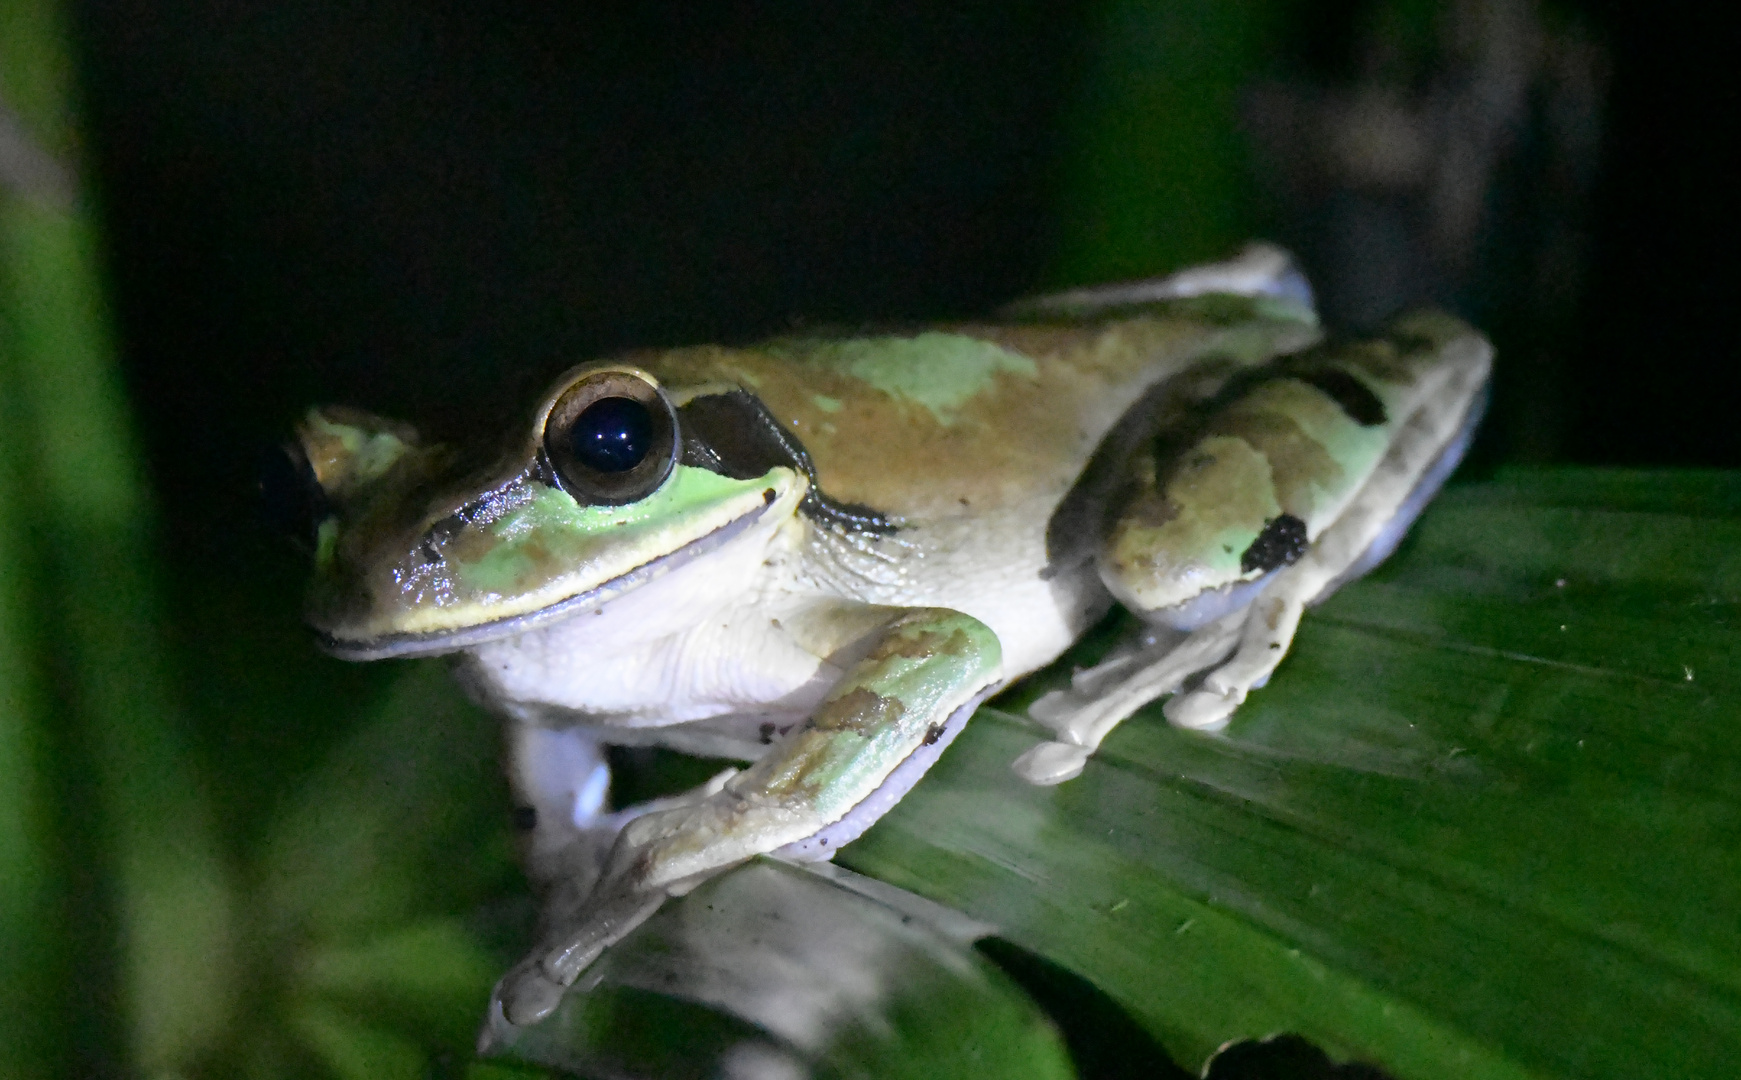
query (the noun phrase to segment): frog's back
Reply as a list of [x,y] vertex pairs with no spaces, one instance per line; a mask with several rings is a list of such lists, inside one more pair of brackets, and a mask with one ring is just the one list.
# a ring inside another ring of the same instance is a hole
[[752,392],[794,445],[801,445],[826,505],[851,507],[855,514],[813,518],[796,589],[882,605],[947,607],[967,612],[992,627],[1003,645],[1006,675],[1013,677],[1049,662],[1111,603],[1092,566],[1101,507],[1092,474],[1103,472],[1116,481],[1120,456],[1104,450],[1170,408],[1211,392],[1231,373],[1308,345],[1318,334],[1310,307],[1284,298],[1218,295],[1011,324],[969,323],[873,337],[785,339],[746,349],[704,347],[646,357],[645,364],[678,396],[734,387]]
[[1077,480],[1109,430],[1154,388],[1189,370],[1230,371],[1303,346],[1316,335],[1309,309],[1244,298],[1215,297],[1222,302],[1111,317],[1012,324],[969,323],[873,337],[785,339],[742,350],[713,347],[679,350],[647,361],[654,374],[680,392],[684,386],[735,385],[753,392],[787,433],[808,452],[818,485],[831,501],[865,507],[903,529],[962,519],[979,519],[1017,508],[1040,528]]

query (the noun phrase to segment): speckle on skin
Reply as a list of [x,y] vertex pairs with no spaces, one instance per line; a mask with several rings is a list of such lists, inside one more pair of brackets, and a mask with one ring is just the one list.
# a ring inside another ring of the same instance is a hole
[[1245,573],[1266,572],[1292,564],[1304,554],[1309,545],[1306,524],[1295,516],[1283,513],[1267,521],[1259,535],[1247,548],[1241,557],[1241,568]]

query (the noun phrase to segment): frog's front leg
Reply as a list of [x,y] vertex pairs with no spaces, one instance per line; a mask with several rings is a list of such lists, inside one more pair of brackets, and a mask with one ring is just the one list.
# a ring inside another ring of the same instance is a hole
[[[1075,688],[1036,701],[1032,715],[1058,732],[1057,740],[1038,745],[1014,763],[1017,772],[1035,783],[1057,783],[1077,775],[1101,741],[1120,722],[1146,702],[1174,692],[1162,712],[1175,726],[1217,731],[1254,688],[1264,685],[1289,648],[1304,608],[1384,559],[1460,458],[1478,421],[1490,364],[1490,348],[1480,336],[1455,319],[1426,313],[1399,321],[1387,338],[1288,361],[1211,417],[1202,435],[1167,467],[1153,470],[1111,531],[1101,563],[1102,578],[1128,608],[1164,628],[1153,645],[1077,677]],[[1198,686],[1178,694],[1188,676],[1212,668]]]
[[596,736],[586,729],[547,727],[511,720],[506,724],[506,769],[514,800],[514,823],[520,835],[521,860],[536,891],[542,893],[561,882],[596,876],[612,826],[605,812],[610,783],[610,770]]
[[681,895],[708,878],[759,854],[778,853],[800,858],[826,858],[886,812],[938,756],[1001,676],[1001,647],[993,631],[975,619],[950,609],[905,610],[885,627],[871,651],[848,671],[806,723],[790,732],[760,760],[693,803],[642,815],[624,826],[590,895],[570,919],[553,928],[532,955],[504,978],[498,993],[507,1021],[518,1024],[534,1022],[554,1009],[566,987],[607,948],[652,914],[667,896]]

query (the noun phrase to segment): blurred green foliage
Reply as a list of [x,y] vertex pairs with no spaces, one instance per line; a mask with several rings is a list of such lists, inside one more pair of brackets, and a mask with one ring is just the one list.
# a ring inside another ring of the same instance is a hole
[[1255,187],[1244,136],[1239,129],[1239,95],[1274,52],[1284,4],[1220,3],[1210,0],[1163,3],[1152,0],[1111,0],[1099,5],[1089,33],[1089,54],[1067,129],[1057,260],[1051,275],[1062,285],[1142,277],[1223,256],[1250,238],[1257,215]]
[[[7,565],[9,621],[3,646],[11,660],[5,737],[17,747],[17,836],[30,837],[34,854],[17,880],[16,926],[54,928],[48,935],[26,930],[17,940],[38,959],[21,1003],[6,1016],[37,1063],[22,1074],[40,1073],[61,1054],[117,1053],[151,1071],[177,1062],[224,1027],[227,1001],[225,955],[231,945],[225,871],[213,849],[210,810],[181,748],[174,684],[167,670],[151,508],[114,362],[88,209],[73,191],[46,190],[0,193],[0,361],[4,375],[7,536],[15,550]],[[66,53],[49,5],[8,2],[0,19],[0,63],[6,100],[38,146],[63,154],[75,146]],[[116,956],[110,934],[126,945]]]

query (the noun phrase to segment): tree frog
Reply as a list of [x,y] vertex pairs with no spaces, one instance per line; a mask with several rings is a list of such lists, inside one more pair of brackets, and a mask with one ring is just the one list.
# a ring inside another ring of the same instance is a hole
[[[1280,249],[1256,244],[1234,259],[1154,280],[1068,292],[1014,306],[998,319],[863,336],[797,335],[741,349],[709,346],[632,353],[578,366],[558,379],[490,454],[422,443],[412,428],[348,409],[314,409],[290,450],[316,555],[307,617],[328,652],[353,661],[454,653],[461,682],[507,719],[509,770],[533,880],[547,897],[540,943],[499,985],[496,1005],[509,1023],[537,1021],[600,953],[674,895],[758,854],[825,860],[898,802],[954,739],[983,699],[1056,658],[1117,601],[1142,617],[1150,632],[1032,710],[1050,735],[1013,764],[1027,781],[1052,785],[1077,775],[1110,729],[1144,703],[1172,693],[1164,715],[1181,726],[1214,731],[1284,656],[1303,608],[1385,556],[1464,451],[1482,407],[1491,349],[1477,332],[1444,314],[1406,316],[1374,341],[1324,345],[1304,279]],[[608,815],[601,743],[652,743],[745,762],[689,794]]]

